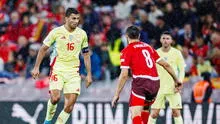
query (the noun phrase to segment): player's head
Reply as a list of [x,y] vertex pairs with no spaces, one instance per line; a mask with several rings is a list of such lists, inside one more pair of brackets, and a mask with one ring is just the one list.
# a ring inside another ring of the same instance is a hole
[[161,44],[162,42],[162,47],[170,47],[173,40],[171,33],[167,31],[166,31],[162,33],[160,39]]
[[74,29],[77,27],[80,20],[80,14],[79,13],[76,9],[72,8],[68,8],[66,11],[65,16],[65,22],[69,28]]
[[128,42],[132,40],[138,40],[140,36],[140,30],[135,26],[131,26],[127,28],[126,33],[126,37],[128,41]]

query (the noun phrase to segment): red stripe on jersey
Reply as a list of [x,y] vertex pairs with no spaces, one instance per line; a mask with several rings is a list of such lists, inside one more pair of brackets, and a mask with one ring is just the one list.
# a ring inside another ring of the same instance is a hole
[[51,66],[50,68],[49,79],[51,77],[53,69],[53,65],[54,67],[56,60],[56,56],[53,60],[53,62],[49,65]]
[[53,60],[54,61],[50,64],[51,68],[53,67],[56,61],[56,57],[57,58],[56,56]]

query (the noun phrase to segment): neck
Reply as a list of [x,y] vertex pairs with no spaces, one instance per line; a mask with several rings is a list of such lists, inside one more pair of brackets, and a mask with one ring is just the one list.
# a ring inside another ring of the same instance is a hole
[[171,48],[171,46],[165,47],[162,46],[162,51],[165,52],[169,52],[169,51]]
[[65,29],[70,32],[72,32],[76,29],[74,28],[75,29],[70,28],[67,24],[64,24]]
[[130,41],[129,39],[129,44],[134,42],[138,42],[140,40],[138,39],[131,39]]

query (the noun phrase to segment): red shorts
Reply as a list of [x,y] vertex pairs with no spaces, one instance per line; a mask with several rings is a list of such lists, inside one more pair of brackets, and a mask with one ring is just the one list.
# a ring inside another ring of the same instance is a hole
[[153,81],[148,79],[142,78],[135,78],[137,79],[133,79],[132,86],[132,90],[130,96],[129,106],[131,107],[132,106],[148,106],[152,105],[155,100],[157,93],[159,89],[159,80],[157,81]]
[[150,106],[154,103],[155,99],[150,100],[152,101],[147,101],[144,99],[139,97],[132,93],[130,95],[129,107],[134,106]]

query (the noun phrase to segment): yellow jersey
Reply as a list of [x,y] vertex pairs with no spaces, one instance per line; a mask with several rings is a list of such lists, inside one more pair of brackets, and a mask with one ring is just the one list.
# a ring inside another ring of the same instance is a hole
[[64,72],[69,72],[78,73],[80,64],[79,55],[82,49],[87,47],[88,49],[88,40],[86,32],[82,29],[77,27],[73,32],[69,32],[63,25],[52,30],[47,36],[44,40],[43,43],[47,46],[52,48],[52,52],[50,55],[50,64],[53,71]]
[[[185,65],[184,59],[180,51],[172,47],[171,47],[169,51],[168,52],[164,52],[163,53],[162,48],[157,49],[157,53],[158,53],[160,57],[170,64],[173,69],[178,77],[180,81],[183,81],[185,74],[185,69],[184,71]],[[160,86],[159,93],[168,94],[173,94],[174,92],[175,84],[173,78],[169,74],[164,68],[157,64],[157,70],[159,75],[160,81]]]

